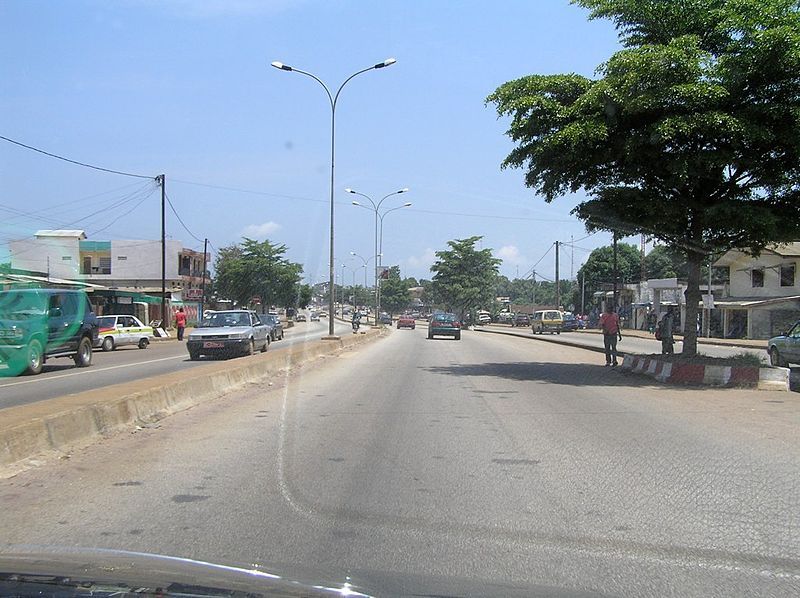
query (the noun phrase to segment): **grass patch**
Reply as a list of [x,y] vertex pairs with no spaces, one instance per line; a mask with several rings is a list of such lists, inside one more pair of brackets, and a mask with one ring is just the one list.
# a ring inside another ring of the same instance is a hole
[[665,362],[700,365],[712,365],[738,367],[762,367],[766,365],[766,359],[754,354],[745,352],[742,352],[729,357],[712,357],[701,353],[693,357],[685,357],[679,353],[668,355],[654,354],[649,356],[652,359],[657,359]]

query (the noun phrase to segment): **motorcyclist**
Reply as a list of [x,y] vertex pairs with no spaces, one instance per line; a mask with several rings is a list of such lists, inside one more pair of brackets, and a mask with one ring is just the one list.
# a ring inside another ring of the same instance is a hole
[[360,310],[354,310],[353,312],[352,319],[352,324],[353,332],[356,333],[360,325],[361,314]]

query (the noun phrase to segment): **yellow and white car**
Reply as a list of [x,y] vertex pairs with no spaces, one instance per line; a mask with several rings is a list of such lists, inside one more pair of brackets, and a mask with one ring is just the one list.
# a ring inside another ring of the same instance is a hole
[[141,349],[146,349],[154,335],[152,327],[146,326],[134,316],[126,315],[105,315],[97,317],[99,324],[99,331],[95,347],[100,347],[104,351],[113,351],[117,346],[136,345]]

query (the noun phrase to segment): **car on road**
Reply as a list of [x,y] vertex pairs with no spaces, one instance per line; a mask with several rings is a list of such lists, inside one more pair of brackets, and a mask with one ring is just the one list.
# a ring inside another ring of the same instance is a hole
[[295,316],[295,322],[306,322],[307,318],[305,314],[303,313],[297,313]]
[[327,312],[323,311],[320,311],[318,314],[320,318],[327,318],[328,316]]
[[529,314],[523,313],[517,313],[511,323],[512,327],[526,327],[531,325],[530,317]]
[[432,339],[436,336],[452,336],[457,340],[461,340],[461,325],[455,314],[449,313],[437,313],[432,316],[429,322],[427,339]]
[[487,312],[479,312],[478,315],[478,322],[483,325],[490,323],[492,319],[490,314]]
[[406,328],[415,329],[416,321],[411,315],[405,314],[398,317],[397,323],[397,329]]
[[392,321],[392,318],[390,314],[384,312],[379,315],[379,320],[381,324],[386,324],[391,325]]
[[196,360],[202,355],[218,355],[222,356],[243,355],[253,355],[256,350],[267,351],[270,342],[269,329],[267,324],[261,320],[255,312],[247,310],[226,310],[217,312],[209,318],[202,321],[198,327],[189,334],[187,342],[187,349],[191,360]]
[[266,323],[269,328],[270,341],[282,340],[284,337],[283,327],[279,316],[275,314],[267,314],[260,317]]
[[557,310],[538,310],[533,315],[531,327],[534,334],[542,334],[545,332],[560,334],[563,326],[563,313]]
[[564,312],[562,318],[562,331],[574,331],[580,329],[580,322],[576,316],[570,312]]
[[767,349],[770,359],[771,365],[781,367],[788,367],[790,363],[800,364],[800,319],[791,327],[791,329],[778,336],[769,339]]
[[78,367],[88,367],[92,361],[92,348],[98,337],[98,322],[85,291],[61,289],[25,289],[0,292],[0,375],[4,376],[24,373],[39,374],[47,359],[57,357],[70,357]]
[[311,312],[310,315],[310,321],[320,321],[319,313],[317,312]]
[[154,335],[152,327],[144,325],[138,318],[130,315],[104,315],[98,317],[98,337],[94,344],[94,348],[100,348],[104,351],[112,351],[119,346],[130,345],[136,345],[140,349],[146,349]]

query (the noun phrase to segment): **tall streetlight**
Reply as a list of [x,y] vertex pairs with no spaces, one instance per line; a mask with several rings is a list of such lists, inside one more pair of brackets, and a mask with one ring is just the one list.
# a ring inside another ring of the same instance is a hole
[[[372,207],[366,206],[356,201],[351,202],[353,205],[374,211],[375,217],[375,223],[374,244],[375,246],[374,255],[379,256],[381,252],[379,248],[378,233],[378,221],[380,216],[382,224],[382,217],[379,212],[381,206],[386,199],[390,197],[408,192],[409,188],[404,188],[384,196],[381,200],[376,203],[372,198],[367,195],[354,190],[350,188],[344,190],[349,193],[358,195],[367,199]],[[380,260],[377,260],[375,271],[375,283],[376,323],[377,326],[377,315],[380,308],[380,304],[378,274],[378,270],[380,266]]]
[[[329,99],[331,108],[331,165],[330,198],[330,241],[329,264],[329,283],[332,290],[335,280],[334,230],[334,177],[335,155],[335,112],[339,95],[346,84],[356,76],[369,71],[390,66],[397,61],[393,58],[389,58],[382,62],[358,71],[347,78],[339,87],[335,94],[332,94],[330,89],[323,81],[313,74],[290,66],[277,61],[271,62],[272,66],[283,71],[296,72],[314,79],[323,87]],[[329,336],[322,338],[333,340],[340,338],[334,334],[334,323],[333,319],[334,307],[333,294],[329,293]]]
[[[362,260],[362,265],[364,269],[364,286],[366,292],[367,286],[367,266],[369,262],[373,260],[376,255],[366,259],[362,256],[352,251],[349,253],[353,256],[358,258]],[[374,322],[377,326],[377,308]],[[367,317],[367,324],[369,319]]]

